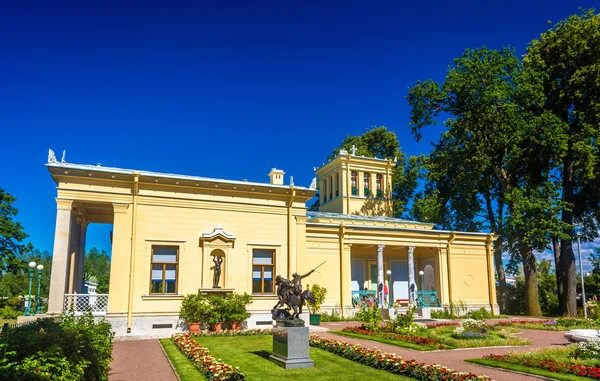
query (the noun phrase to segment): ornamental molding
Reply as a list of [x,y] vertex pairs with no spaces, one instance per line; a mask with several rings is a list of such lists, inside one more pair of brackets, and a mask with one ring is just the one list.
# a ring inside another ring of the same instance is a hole
[[217,226],[212,232],[207,233],[205,229],[199,240],[200,242],[200,246],[204,246],[215,241],[220,241],[224,245],[233,247],[236,237],[232,234],[227,233],[223,230],[221,226]]
[[56,198],[57,205],[57,209],[60,210],[66,210],[71,211],[72,209],[73,201],[75,200],[69,199],[64,199]]
[[129,207],[129,203],[123,203],[113,202],[113,207],[114,213],[127,213],[128,207]]

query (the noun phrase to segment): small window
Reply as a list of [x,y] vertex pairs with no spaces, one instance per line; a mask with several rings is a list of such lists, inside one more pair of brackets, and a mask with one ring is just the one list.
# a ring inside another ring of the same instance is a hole
[[333,181],[333,177],[331,176],[330,175],[329,182],[329,200],[332,200],[333,198],[333,189],[335,185],[334,185]]
[[252,292],[255,294],[274,294],[274,279],[275,267],[274,263],[275,251],[268,249],[253,249],[252,285]]
[[377,174],[376,177],[376,190],[377,194],[376,197],[381,198],[383,194],[382,193],[382,176],[381,174]]
[[178,257],[179,247],[175,246],[152,246],[151,280],[150,289],[150,294],[177,294],[177,281]]
[[351,194],[354,196],[358,195],[357,182],[357,173],[356,171],[352,171],[351,174]]
[[365,197],[369,197],[370,195],[370,173],[366,172],[364,174],[364,195]]
[[336,173],[336,179],[335,181],[336,185],[335,194],[337,198],[339,195],[340,182],[339,181],[339,173]]

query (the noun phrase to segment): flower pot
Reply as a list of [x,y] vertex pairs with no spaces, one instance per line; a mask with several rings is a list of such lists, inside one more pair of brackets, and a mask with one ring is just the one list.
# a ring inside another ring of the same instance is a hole
[[309,324],[312,325],[316,325],[316,326],[320,325],[321,319],[321,314],[310,314],[309,317]]
[[216,323],[210,323],[211,330],[214,331],[221,331],[222,327],[222,322],[218,322]]
[[231,322],[231,329],[235,331],[238,331],[242,329],[242,323],[240,322]]
[[199,332],[200,328],[200,323],[198,322],[190,322],[192,323],[188,323],[189,331],[191,333],[195,333]]

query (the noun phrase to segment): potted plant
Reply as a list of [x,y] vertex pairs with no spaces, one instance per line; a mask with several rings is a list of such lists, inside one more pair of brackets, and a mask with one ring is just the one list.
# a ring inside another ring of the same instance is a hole
[[309,318],[309,325],[320,325],[321,319],[320,308],[326,297],[327,289],[314,283],[310,289],[307,285],[314,297],[314,302],[310,301],[308,303],[310,313]]
[[179,315],[187,322],[190,333],[199,332],[201,322],[206,321],[207,317],[211,314],[212,307],[208,302],[205,297],[200,294],[190,294],[183,297]]
[[241,330],[242,323],[252,315],[247,311],[246,306],[252,302],[252,296],[246,293],[242,294],[231,293],[227,296],[225,300],[225,315],[222,319],[229,322],[232,330]]
[[210,303],[211,309],[206,319],[209,324],[212,331],[221,331],[222,327],[223,318],[225,310],[225,298],[218,296],[209,296],[208,301],[209,305]]

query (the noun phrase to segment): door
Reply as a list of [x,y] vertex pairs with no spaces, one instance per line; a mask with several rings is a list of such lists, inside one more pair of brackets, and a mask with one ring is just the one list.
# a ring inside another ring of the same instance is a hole
[[408,300],[409,298],[408,271],[408,265],[407,261],[391,261],[392,270],[392,281],[393,285],[392,290],[393,294],[392,295],[393,300],[403,299]]
[[351,290],[354,291],[362,290],[364,286],[365,281],[364,280],[364,260],[352,260],[351,265]]

